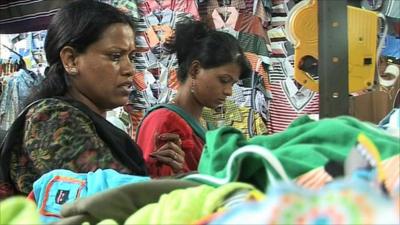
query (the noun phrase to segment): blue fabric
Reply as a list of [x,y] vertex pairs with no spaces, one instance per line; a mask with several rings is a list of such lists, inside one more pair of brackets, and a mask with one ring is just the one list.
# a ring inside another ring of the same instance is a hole
[[37,86],[42,80],[42,77],[37,75],[30,71],[22,70],[22,69],[6,78],[6,84],[1,97],[0,106],[0,129],[4,130],[8,130],[8,129],[16,118],[19,112],[23,109],[25,100],[29,97],[31,90]]
[[84,198],[109,189],[132,183],[146,182],[150,180],[150,177],[121,174],[111,169],[104,169],[106,170],[99,169],[94,172],[84,173],[76,173],[68,170],[58,169],[47,173],[40,177],[33,185],[33,191],[35,199],[36,200],[41,217],[42,222],[47,223],[51,223],[59,220],[60,212],[63,204],[74,201],[79,198]]
[[397,59],[400,59],[400,37],[398,38],[394,37],[396,36],[387,35],[387,36],[385,39],[385,46],[382,51],[381,55],[386,56],[393,57]]
[[400,108],[395,108],[390,112],[380,121],[378,125],[380,128],[387,129],[390,127],[395,128],[400,130]]

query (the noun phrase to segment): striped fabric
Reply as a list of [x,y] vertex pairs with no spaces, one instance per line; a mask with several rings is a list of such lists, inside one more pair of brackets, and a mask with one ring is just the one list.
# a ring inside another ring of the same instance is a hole
[[70,1],[66,0],[0,0],[0,33],[2,34],[19,33],[42,30],[46,29],[52,17],[62,6],[66,5]]
[[393,18],[400,19],[400,1],[398,0],[385,0],[383,3],[382,12],[385,16]]
[[[264,83],[264,87],[268,90],[270,89],[270,79],[268,74],[265,69],[263,65],[264,62],[263,62],[261,57],[253,53],[247,52],[245,52],[246,57],[248,60],[253,70],[256,70],[258,73],[262,78]],[[260,66],[257,68],[258,63]]]
[[[201,18],[205,18],[208,16],[206,15],[211,15],[214,9],[218,8],[221,6],[223,6],[223,0],[207,0],[206,2],[199,4],[198,10],[201,17]],[[231,4],[228,6],[235,7],[238,11],[246,10],[246,6],[243,0],[231,0]]]
[[271,57],[271,62],[268,73],[269,74],[269,78],[272,84],[274,82],[279,82],[286,79],[287,75],[285,74],[289,74],[291,69],[292,71],[293,69],[294,68],[290,65],[292,64],[288,64],[288,60],[284,57],[283,58]]
[[[295,179],[295,183],[300,186],[304,188],[314,190],[318,190],[333,180],[333,178],[327,173],[323,167],[321,167],[310,171],[300,176]],[[382,167],[386,178],[384,183],[388,191],[393,194],[395,190],[395,186],[399,180],[400,174],[400,155],[396,155],[392,157],[382,161]]]
[[328,183],[332,181],[334,179],[325,171],[324,167],[320,167],[315,169],[314,169],[302,175],[295,179],[295,183],[300,186],[307,189],[314,190],[318,190],[320,189]]
[[282,3],[282,4],[273,5],[272,8],[272,16],[270,25],[271,27],[284,26],[287,19],[287,15],[289,12],[289,10],[286,3]]
[[[265,11],[262,1],[257,1],[257,5],[255,7],[254,4],[254,0],[231,0],[231,4],[228,6],[235,7],[241,13],[250,13],[260,18],[264,27],[267,27],[270,20],[270,16]],[[220,7],[224,7],[223,4],[223,0],[207,0],[207,1],[200,3],[199,4],[198,8],[201,18],[207,18],[207,16],[212,14],[213,10]]]
[[[288,127],[291,122],[300,116],[307,114],[319,114],[319,94],[308,90],[304,88],[300,89],[300,90],[293,98],[289,97],[289,93],[286,91],[285,84],[286,86],[285,80],[278,82],[271,82],[271,91],[273,96],[273,100],[271,102],[269,113],[269,119],[267,124],[269,133],[274,133],[284,131]],[[297,100],[297,95],[301,96],[301,101]]]
[[112,5],[118,8],[124,12],[128,15],[131,16],[134,21],[140,20],[139,19],[140,17],[136,0],[98,0],[98,1]]
[[267,48],[267,44],[266,40],[259,37],[255,35],[241,32],[239,32],[239,36],[238,38],[240,45],[245,52],[250,52],[258,55],[265,56],[269,57],[269,53]]

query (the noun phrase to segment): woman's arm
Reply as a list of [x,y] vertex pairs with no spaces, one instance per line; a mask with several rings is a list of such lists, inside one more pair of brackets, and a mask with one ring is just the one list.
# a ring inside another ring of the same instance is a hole
[[161,137],[166,134],[174,134],[179,136],[181,146],[179,146],[185,154],[185,158],[181,172],[186,172],[190,171],[186,160],[188,152],[191,152],[194,145],[189,143],[193,143],[192,136],[193,138],[193,132],[190,126],[177,114],[167,109],[158,109],[151,113],[143,120],[137,135],[137,142],[143,152],[143,156],[149,173],[151,177],[169,176],[175,174],[173,163],[168,163],[179,156],[174,156],[174,154],[162,150],[165,148],[171,148],[173,144],[177,144],[176,142],[166,141]]

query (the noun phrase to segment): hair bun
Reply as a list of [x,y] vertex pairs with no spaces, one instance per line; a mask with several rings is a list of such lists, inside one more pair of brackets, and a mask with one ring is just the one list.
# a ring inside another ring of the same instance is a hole
[[177,23],[176,27],[175,38],[175,43],[172,48],[177,52],[178,61],[181,61],[187,57],[190,52],[194,50],[194,49],[198,44],[197,42],[204,38],[208,35],[209,31],[208,27],[203,23],[198,21],[185,21],[187,22]]

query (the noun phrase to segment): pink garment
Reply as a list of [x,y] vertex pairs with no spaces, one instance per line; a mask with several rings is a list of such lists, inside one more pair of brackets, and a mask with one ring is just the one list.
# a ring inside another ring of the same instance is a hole
[[[215,28],[215,29],[230,28],[234,29],[236,25],[238,18],[239,14],[237,10],[233,7],[228,7],[224,8],[220,7],[222,8],[217,8],[212,12],[212,16]],[[226,13],[226,21],[224,21],[224,13]]]
[[164,0],[159,3],[157,0],[143,0],[138,2],[138,7],[141,14],[145,16],[155,11],[162,11],[166,9],[170,9],[173,11],[178,11],[185,12],[189,14],[193,15],[194,19],[196,20],[200,20],[200,18],[197,6],[195,0]]

